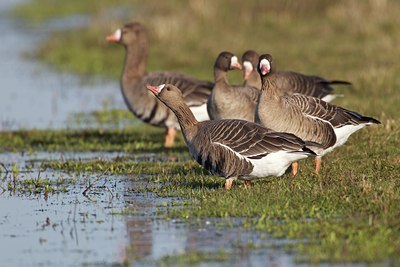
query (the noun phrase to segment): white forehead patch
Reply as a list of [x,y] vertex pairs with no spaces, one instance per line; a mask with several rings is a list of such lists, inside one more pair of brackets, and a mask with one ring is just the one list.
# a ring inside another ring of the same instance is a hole
[[165,84],[162,84],[158,86],[157,89],[160,94],[162,90],[163,90],[165,86]]
[[252,62],[246,61],[244,61],[243,64],[243,66],[245,70],[250,72],[253,71],[253,67],[251,63]]
[[260,67],[259,65],[260,69],[262,66],[267,66],[268,69],[271,69],[270,64],[270,62],[266,59],[265,58],[260,61]]
[[114,33],[114,37],[119,41],[120,41],[122,36],[122,32],[121,29],[117,29]]
[[238,58],[235,56],[234,55],[231,59],[231,66],[237,65],[238,63]]

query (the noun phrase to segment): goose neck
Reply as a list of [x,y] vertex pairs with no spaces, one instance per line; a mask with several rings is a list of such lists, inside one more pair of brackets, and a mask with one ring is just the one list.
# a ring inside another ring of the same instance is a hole
[[227,71],[222,70],[218,68],[215,68],[214,71],[214,82],[217,83],[223,83],[228,84],[227,73]]
[[193,113],[187,105],[178,105],[180,106],[172,107],[171,110],[173,111],[177,118],[181,128],[183,132],[187,131],[189,129],[194,126],[195,126],[199,123],[198,122]]
[[146,74],[147,70],[147,47],[143,46],[135,45],[137,46],[129,46],[125,47],[125,55],[124,66],[122,75],[124,80],[128,81],[141,79]]
[[265,92],[271,95],[275,95],[277,93],[276,90],[273,89],[277,86],[275,86],[275,82],[273,77],[265,76],[264,75],[261,79],[262,83],[262,92]]

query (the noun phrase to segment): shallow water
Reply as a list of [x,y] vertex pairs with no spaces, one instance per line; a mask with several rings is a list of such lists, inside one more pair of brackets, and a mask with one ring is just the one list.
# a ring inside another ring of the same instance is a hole
[[35,128],[68,128],[68,119],[72,113],[81,112],[87,112],[101,109],[105,106],[109,108],[125,108],[119,88],[119,81],[95,81],[90,85],[82,84],[78,77],[68,74],[61,74],[54,71],[48,66],[27,59],[22,55],[33,50],[40,40],[47,37],[50,32],[62,28],[71,28],[86,23],[87,19],[83,15],[68,19],[53,20],[41,27],[34,27],[12,18],[7,14],[7,10],[13,5],[23,1],[2,0],[0,7],[0,31],[2,35],[2,42],[0,42],[0,71],[2,78],[2,83],[0,89],[0,130],[26,129]]
[[116,218],[110,213],[116,208],[121,207],[122,201],[114,201],[105,195],[106,199],[97,198],[101,200],[96,202],[85,199],[78,191],[72,190],[68,193],[49,196],[46,201],[42,195],[22,196],[15,196],[4,193],[0,198],[2,204],[0,210],[1,216],[0,220],[1,236],[0,249],[2,253],[1,262],[6,266],[67,266],[80,265],[85,262],[118,262],[121,256],[120,246],[125,243],[124,228],[125,223],[123,217]]
[[[127,154],[123,152],[106,152],[108,153],[100,152],[78,152],[80,153],[72,152],[48,152],[38,151],[40,152],[24,153],[18,153],[12,152],[0,153],[0,162],[6,162],[10,165],[16,164],[20,168],[25,168],[35,163],[40,163],[43,161],[57,160],[61,161],[70,160],[78,160],[82,161],[89,160],[109,160],[114,159],[120,157],[127,156]],[[149,154],[149,157],[152,157],[152,154]]]
[[[171,202],[177,203],[180,199],[160,197],[153,193],[143,193],[135,189],[147,183],[144,176],[115,176],[103,175],[71,174],[50,170],[38,172],[41,162],[50,158],[57,159],[61,154],[64,159],[73,160],[99,158],[111,160],[122,155],[115,153],[82,153],[68,154],[43,152],[31,154],[6,153],[0,154],[0,160],[8,171],[12,169],[13,164],[18,163],[19,172],[17,180],[21,182],[39,177],[53,181],[54,193],[49,194],[28,192],[12,188],[14,178],[12,173],[6,173],[4,167],[0,180],[0,266],[69,266],[94,265],[109,266],[115,264],[127,263],[131,266],[155,266],[159,264],[162,257],[178,255],[192,251],[208,252],[213,253],[221,249],[231,257],[224,261],[206,261],[197,266],[303,266],[294,263],[294,257],[278,247],[282,244],[293,241],[273,239],[257,231],[247,230],[239,226],[238,218],[229,221],[238,226],[221,228],[215,225],[223,225],[225,219],[208,219],[189,223],[178,220],[167,220],[157,212],[164,209]],[[82,193],[93,183],[86,197]],[[365,266],[361,264],[352,266]]]
[[[4,174],[0,184],[5,190],[0,196],[0,250],[2,254],[0,266],[70,266],[86,264],[107,264],[126,262],[151,266],[161,257],[183,253],[187,251],[199,251],[212,252],[219,248],[241,252],[230,262],[238,266],[242,263],[259,263],[273,260],[285,262],[291,258],[283,253],[271,255],[272,251],[262,253],[258,250],[254,251],[242,251],[242,244],[263,242],[257,233],[252,233],[239,228],[217,229],[214,224],[207,221],[199,224],[191,225],[177,221],[166,221],[158,217],[155,209],[162,209],[165,204],[177,199],[161,198],[149,193],[138,193],[134,190],[142,181],[120,176],[102,176],[90,190],[86,198],[82,193],[97,177],[93,175],[76,177],[62,172],[47,171],[39,174],[36,168],[41,164],[37,158],[31,172],[27,172],[22,168],[18,177],[19,181],[38,178],[38,176],[55,181],[61,177],[68,179],[77,178],[75,182],[68,182],[55,186],[57,193],[39,194],[7,190],[7,184],[13,180],[12,174]],[[10,169],[16,157],[8,157],[1,155],[6,168]],[[135,212],[130,215],[119,214],[127,207]],[[58,192],[57,188],[65,187],[66,191]],[[107,155],[111,158],[115,155]]]

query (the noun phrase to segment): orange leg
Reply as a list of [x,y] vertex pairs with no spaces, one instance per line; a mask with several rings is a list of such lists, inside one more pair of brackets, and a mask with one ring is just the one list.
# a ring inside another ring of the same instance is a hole
[[299,167],[299,163],[297,162],[293,162],[292,165],[292,175],[295,176],[297,175]]
[[318,175],[321,169],[322,161],[321,157],[317,156],[315,159],[315,171]]
[[227,179],[226,180],[225,185],[225,189],[228,190],[230,190],[232,186],[234,179],[235,178],[229,178]]
[[177,129],[175,128],[168,128],[166,131],[165,137],[165,141],[164,145],[166,148],[170,148],[173,147],[176,134],[177,134]]
[[244,185],[246,189],[250,189],[253,185],[253,182],[250,180],[244,180]]

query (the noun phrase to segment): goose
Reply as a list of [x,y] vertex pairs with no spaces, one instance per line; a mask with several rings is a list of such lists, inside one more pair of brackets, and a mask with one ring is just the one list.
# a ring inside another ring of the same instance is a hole
[[158,86],[147,85],[147,87],[154,95],[174,112],[178,120],[186,143],[191,154],[198,163],[208,170],[214,173],[226,177],[225,189],[229,190],[234,180],[241,179],[245,180],[245,184],[249,184],[251,180],[258,177],[275,176],[281,176],[293,161],[299,160],[315,154],[311,148],[319,145],[312,142],[306,142],[292,134],[272,131],[259,124],[243,120],[233,119],[217,120],[213,120],[198,122],[190,109],[185,103],[181,92],[177,87],[170,84],[162,84]]
[[[291,94],[301,94],[320,98],[328,103],[340,95],[332,93],[334,89],[331,85],[351,85],[351,83],[347,81],[333,80],[327,80],[321,77],[313,75],[305,75],[297,72],[289,71],[276,71],[276,85],[282,93]],[[247,50],[242,56],[243,73],[244,81],[244,86],[249,86],[261,89],[261,78],[257,71],[256,72],[259,58],[258,53],[253,50]]]
[[229,70],[237,69],[241,69],[241,66],[236,56],[230,52],[223,51],[219,54],[214,65],[214,87],[207,103],[207,107],[208,113],[211,119],[241,119],[254,122],[254,116],[259,94],[259,90],[251,87],[237,86],[231,86],[228,81],[227,74]]
[[166,128],[165,141],[164,146],[169,148],[173,146],[177,130],[179,125],[174,114],[161,102],[151,93],[146,89],[146,84],[149,83],[159,84],[164,83],[169,83],[177,85],[182,90],[186,105],[187,103],[200,121],[209,119],[206,104],[208,98],[214,85],[213,83],[199,80],[191,76],[182,73],[165,71],[161,72],[147,72],[147,56],[149,40],[146,28],[141,23],[133,22],[125,25],[106,37],[106,41],[117,43],[123,45],[125,49],[125,61],[120,82],[122,94],[126,105],[133,114],[144,122],[156,126]]
[[[336,148],[344,144],[350,136],[350,135],[366,126],[381,123],[372,117],[367,117],[355,112],[326,102],[318,98],[299,94],[289,95],[281,95],[277,85],[279,81],[279,75],[277,75],[275,62],[270,54],[265,54],[260,56],[259,61],[258,71],[262,81],[262,86],[260,98],[256,111],[256,121],[273,130],[291,133],[306,141],[312,141],[321,144],[324,148],[315,150],[317,153],[315,171],[319,173],[321,166],[321,157]],[[292,168],[294,176],[297,172],[298,164],[293,164]]]

